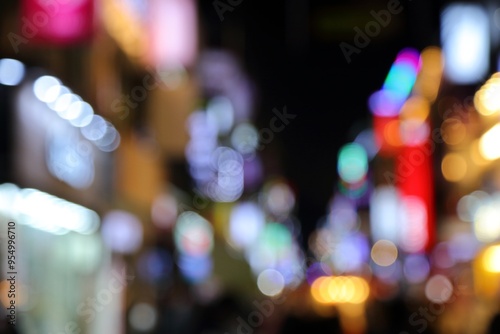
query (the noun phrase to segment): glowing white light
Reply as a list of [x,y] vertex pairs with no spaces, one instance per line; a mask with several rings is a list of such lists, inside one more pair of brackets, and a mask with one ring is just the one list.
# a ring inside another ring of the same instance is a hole
[[234,206],[231,213],[229,221],[229,231],[231,242],[237,247],[244,248],[253,244],[257,239],[265,224],[265,215],[258,205],[250,202],[243,202],[245,203],[240,203]]
[[134,215],[124,211],[117,210],[108,212],[103,219],[102,234],[104,241],[109,248],[115,252],[129,254],[138,250],[142,244],[143,234],[143,229],[140,220]]
[[403,212],[401,209],[401,204],[400,197],[396,189],[392,186],[378,187],[373,193],[370,199],[370,220],[371,232],[374,240],[386,239],[396,243],[399,241],[401,222],[403,218]]
[[93,109],[89,103],[81,101],[76,101],[71,104],[67,110],[67,118],[73,126],[79,127],[83,127],[87,125],[92,121],[92,117],[94,113]]
[[24,77],[25,73],[25,66],[20,61],[13,59],[5,58],[0,60],[0,84],[9,86],[13,86],[17,85],[21,82]]
[[71,231],[83,234],[90,234],[95,232],[99,226],[100,221],[97,213],[82,206],[72,203],[35,189],[24,189],[19,191],[19,195],[16,198],[11,209],[11,214],[22,224],[54,234],[64,234]]
[[478,240],[484,242],[490,242],[500,238],[500,208],[498,207],[498,203],[493,202],[493,203],[484,204],[478,209],[474,217],[474,232]]
[[272,269],[266,269],[260,273],[257,279],[257,284],[259,289],[264,295],[272,297],[280,294],[283,290],[285,286],[285,281],[283,275],[279,271]]
[[35,81],[33,85],[33,90],[35,95],[40,101],[48,103],[55,101],[59,97],[59,93],[61,88],[61,82],[56,78],[52,76],[42,76]]
[[129,318],[129,322],[132,328],[136,330],[145,332],[153,329],[156,324],[158,315],[156,309],[152,305],[145,303],[139,303],[132,306],[130,311]]
[[441,39],[443,47],[445,74],[451,81],[461,84],[471,84],[482,80],[487,73],[489,68],[490,40],[489,15],[481,5],[471,4],[451,4],[444,9],[441,16]]
[[68,119],[68,114],[70,106],[74,103],[82,100],[79,96],[70,92],[66,92],[65,93],[66,89],[62,88],[63,94],[60,94],[56,100],[48,104],[51,109],[57,112],[57,113],[60,117],[64,119]]

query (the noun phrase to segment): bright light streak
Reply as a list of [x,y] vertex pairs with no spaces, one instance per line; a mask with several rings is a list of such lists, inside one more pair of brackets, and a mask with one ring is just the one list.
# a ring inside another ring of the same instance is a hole
[[93,211],[82,206],[66,201],[62,199],[35,189],[27,189],[17,190],[16,194],[12,200],[11,207],[7,210],[2,204],[4,191],[11,196],[14,189],[12,185],[1,185],[0,192],[0,210],[17,220],[20,224],[24,224],[36,229],[58,235],[67,233],[71,231],[83,234],[89,234],[93,233],[98,229],[100,222],[99,216]]
[[95,141],[99,140],[105,136],[108,126],[108,122],[102,117],[98,115],[93,115],[91,121],[86,126],[81,128],[80,130],[83,136],[87,139],[91,141]]
[[415,49],[408,48],[402,50],[397,56],[386,78],[382,89],[371,96],[369,100],[369,106],[373,114],[380,116],[394,116],[399,114],[401,108],[408,97],[415,83],[420,67],[420,55]]
[[447,6],[441,14],[441,40],[443,45],[444,63],[444,71],[446,76],[453,82],[460,84],[473,84],[483,79],[487,74],[489,67],[490,43],[490,35],[489,16],[485,9],[479,4],[461,4],[455,3]]
[[0,60],[0,84],[8,86],[16,86],[21,82],[24,77],[25,73],[25,68],[24,64],[19,61],[14,59],[5,58]]

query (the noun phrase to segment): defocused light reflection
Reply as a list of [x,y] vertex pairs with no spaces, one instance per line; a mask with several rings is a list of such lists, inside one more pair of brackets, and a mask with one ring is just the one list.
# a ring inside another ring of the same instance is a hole
[[441,134],[444,141],[449,145],[457,145],[463,142],[466,137],[467,133],[467,126],[458,118],[452,117],[444,120],[441,126]]
[[195,284],[199,284],[209,279],[212,274],[213,270],[213,258],[209,255],[193,256],[185,254],[181,254],[178,258],[178,265],[180,269],[182,276],[189,282]]
[[243,202],[235,205],[232,210],[229,222],[229,235],[231,244],[241,249],[247,248],[256,241],[265,225],[265,215],[261,208],[257,205],[251,202]]
[[157,311],[151,304],[147,303],[137,303],[131,307],[128,320],[130,324],[133,329],[138,331],[145,332],[152,330],[156,324],[158,316]]
[[483,265],[485,269],[489,272],[500,273],[500,245],[495,245],[487,248],[483,255]]
[[363,278],[355,276],[323,276],[316,279],[311,286],[311,294],[317,302],[325,304],[341,304],[343,303],[358,304],[365,302],[369,295],[369,285]]
[[473,193],[464,196],[458,201],[457,206],[457,214],[459,218],[463,221],[468,222],[474,222],[474,217],[481,206],[484,203],[489,199],[489,195],[483,191],[474,191]]
[[500,78],[493,76],[477,91],[474,97],[474,104],[477,110],[481,115],[485,116],[489,116],[500,112]]
[[459,84],[471,84],[480,81],[487,73],[489,67],[490,39],[490,31],[488,14],[484,8],[480,5],[471,3],[465,4],[453,3],[445,7],[441,14],[441,40],[443,45],[444,67],[446,76],[452,81]]
[[481,136],[479,144],[480,146],[480,152],[483,157],[488,160],[495,160],[500,158],[500,147],[498,144],[500,141],[500,124],[497,124],[494,126]]
[[430,265],[428,260],[425,255],[417,254],[411,254],[405,258],[403,266],[403,270],[405,277],[408,282],[416,284],[416,283],[420,283],[426,280],[430,272]]
[[262,194],[264,202],[265,208],[273,215],[277,217],[281,217],[285,216],[289,214],[293,208],[295,204],[295,196],[292,190],[289,185],[284,182],[280,180],[276,180],[267,183],[264,187],[263,194]]
[[234,148],[239,152],[244,155],[248,155],[253,153],[257,150],[259,143],[259,134],[256,128],[252,125],[248,123],[241,123],[236,126],[231,135],[231,143]]
[[388,240],[378,240],[373,246],[371,250],[371,257],[374,262],[379,265],[385,267],[389,266],[395,262],[398,256],[398,251],[396,245],[392,242]]
[[285,281],[283,275],[279,271],[272,269],[266,269],[259,274],[257,280],[257,285],[260,291],[265,295],[271,297],[278,296],[283,290],[285,285]]
[[96,212],[79,205],[66,201],[62,199],[35,189],[20,189],[11,184],[4,184],[0,186],[0,209],[5,214],[18,220],[20,224],[24,224],[39,230],[58,235],[65,234],[72,231],[83,234],[92,234],[99,228],[100,220]]
[[474,216],[474,232],[478,240],[484,242],[490,242],[500,238],[500,208],[498,200],[498,202],[486,203],[479,207]]
[[413,253],[423,251],[429,239],[427,227],[427,218],[428,214],[426,206],[422,199],[416,196],[403,196],[402,198],[403,220],[401,226],[400,245],[403,250]]
[[228,134],[233,126],[234,122],[234,111],[231,102],[228,98],[222,96],[218,96],[211,99],[207,106],[207,117],[213,118],[217,126],[219,135],[223,135]]
[[422,64],[421,70],[414,87],[414,92],[426,98],[430,102],[434,102],[437,96],[439,91],[444,64],[443,63],[441,50],[437,47],[431,46],[424,49],[421,54]]
[[141,247],[143,240],[143,228],[139,219],[134,215],[125,211],[115,210],[107,213],[103,218],[103,224],[101,232],[105,243],[111,250],[120,253],[128,254],[136,252]]
[[400,109],[409,95],[415,83],[421,65],[419,53],[413,49],[407,48],[399,52],[394,63],[392,65],[386,78],[382,89],[371,95],[369,99],[369,106],[372,113],[377,116],[386,117],[395,116],[400,113]]
[[401,209],[401,204],[400,197],[395,187],[389,186],[385,186],[383,187],[378,187],[373,193],[370,200],[370,219],[371,235],[374,240],[386,239],[395,243],[398,242],[399,238],[401,222],[403,218],[403,213]]
[[194,256],[204,256],[211,252],[213,245],[213,229],[210,223],[198,214],[192,211],[188,211],[182,213],[178,218],[177,222],[174,228],[174,238],[177,249],[183,254]]
[[24,77],[25,73],[25,68],[24,64],[17,60],[8,58],[3,58],[5,59],[0,59],[0,84],[8,86],[16,86],[21,82]]
[[40,101],[48,103],[55,101],[59,97],[59,93],[61,88],[61,82],[56,78],[52,76],[46,76],[48,75],[39,77],[34,83],[33,86],[33,91],[35,95]]
[[358,144],[354,143],[349,144],[345,145],[340,149],[338,156],[338,172],[340,177],[345,181],[349,183],[356,183],[362,180],[365,176],[368,170],[368,158],[366,152],[362,146]]
[[453,286],[450,280],[445,276],[437,274],[431,277],[427,282],[425,286],[425,296],[432,302],[439,304],[446,303],[451,297],[453,293]]
[[441,165],[442,174],[447,181],[456,182],[461,181],[466,176],[467,170],[467,163],[465,159],[461,155],[457,153],[448,153],[443,159]]
[[380,147],[377,143],[375,139],[374,131],[371,129],[365,129],[357,135],[354,141],[354,143],[361,145],[365,150],[369,159],[373,159],[380,149]]
[[70,124],[76,127],[84,127],[91,123],[94,112],[92,107],[88,103],[81,101],[77,101],[72,103],[69,107],[67,111],[68,115],[67,119],[70,121]]
[[173,195],[167,194],[162,194],[155,198],[151,208],[151,214],[152,222],[158,227],[162,228],[169,229],[173,227],[177,218],[178,210],[177,205],[177,201]]
[[138,272],[141,277],[147,281],[154,283],[161,283],[170,276],[173,268],[173,261],[171,256],[166,250],[156,249],[151,249],[144,253],[139,257],[138,264]]

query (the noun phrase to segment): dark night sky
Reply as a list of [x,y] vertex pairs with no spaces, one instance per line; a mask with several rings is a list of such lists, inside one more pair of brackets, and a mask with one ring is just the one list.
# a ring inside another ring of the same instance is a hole
[[224,14],[224,21],[220,21],[211,1],[200,3],[207,45],[233,50],[242,60],[246,70],[257,85],[260,99],[257,110],[257,122],[260,128],[267,126],[272,116],[272,108],[287,105],[289,112],[298,116],[276,138],[276,149],[263,153],[266,158],[278,161],[266,165],[268,172],[274,172],[275,164],[281,167],[276,171],[284,174],[295,186],[298,191],[298,216],[307,235],[314,227],[318,219],[326,213],[326,206],[334,190],[337,178],[336,159],[338,148],[352,139],[352,127],[359,122],[369,122],[370,117],[366,102],[369,95],[380,87],[398,51],[405,47],[414,47],[420,50],[429,45],[439,45],[439,12],[443,2],[429,0],[401,1],[402,12],[392,16],[390,23],[380,31],[359,54],[353,54],[351,64],[347,63],[339,46],[341,42],[353,43],[355,26],[362,28],[373,19],[369,11],[387,9],[388,1],[329,1],[303,0],[251,1],[247,0]]

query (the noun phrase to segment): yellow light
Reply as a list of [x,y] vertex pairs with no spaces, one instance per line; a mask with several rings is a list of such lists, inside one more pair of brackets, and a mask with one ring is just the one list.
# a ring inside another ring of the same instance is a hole
[[406,101],[401,109],[401,118],[405,120],[411,119],[412,120],[417,120],[423,122],[426,120],[430,112],[430,105],[427,99],[421,97],[417,95],[411,97]]
[[351,277],[353,283],[355,287],[354,291],[355,291],[354,295],[351,300],[351,303],[353,303],[357,304],[365,302],[369,295],[369,286],[367,282],[362,278],[353,276],[354,277]]
[[500,158],[500,124],[497,124],[485,133],[483,135],[480,139],[479,146],[480,152],[483,157],[488,160],[495,160]]
[[352,276],[337,276],[333,277],[320,277],[314,281],[311,287],[311,295],[316,301],[322,304],[343,304],[347,303],[354,304],[360,304],[366,301],[369,295],[369,285],[363,278]]
[[431,46],[424,49],[421,54],[422,64],[422,70],[430,75],[440,76],[442,72],[443,68],[442,56],[440,48],[435,46]]
[[488,164],[489,162],[488,160],[484,159],[480,152],[479,139],[475,139],[471,144],[470,149],[471,158],[474,163],[478,166],[484,166]]
[[323,276],[316,279],[311,286],[311,294],[314,299],[318,302],[324,304],[328,303],[332,300],[330,300],[328,288],[331,279],[332,278]]
[[396,261],[398,255],[398,251],[396,245],[392,242],[388,240],[378,240],[373,246],[371,252],[371,257],[373,261],[377,264],[381,266],[389,266]]
[[500,77],[499,73],[495,73],[481,88],[479,91],[477,91],[474,97],[474,103],[477,110],[481,115],[485,116],[489,116],[500,112]]
[[414,87],[414,91],[419,95],[424,96],[429,102],[433,102],[436,99],[440,85],[443,68],[442,56],[440,48],[436,47],[428,47],[422,51],[421,55],[422,63],[422,67]]
[[443,177],[448,181],[452,182],[456,182],[461,181],[465,177],[467,170],[467,163],[464,158],[460,155],[456,153],[449,153],[443,158],[441,166]]
[[483,256],[483,265],[486,271],[490,272],[499,273],[500,273],[500,245],[494,245],[496,246],[491,246],[487,248]]

